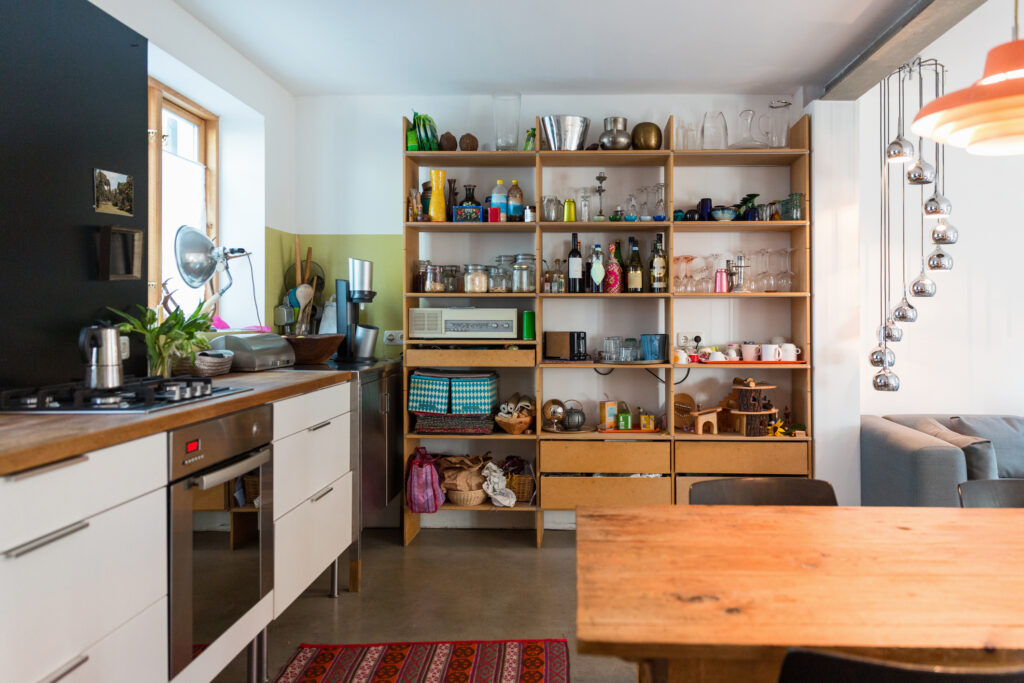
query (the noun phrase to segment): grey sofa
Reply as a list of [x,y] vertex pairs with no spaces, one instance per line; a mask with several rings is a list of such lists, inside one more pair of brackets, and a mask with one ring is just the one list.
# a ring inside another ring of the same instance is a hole
[[[899,506],[959,506],[957,485],[970,477],[964,451],[948,442],[908,426],[923,418],[932,418],[949,429],[953,415],[914,414],[879,416],[862,415],[860,439],[861,453],[861,488],[863,505]],[[965,418],[991,418],[996,416],[961,415]]]

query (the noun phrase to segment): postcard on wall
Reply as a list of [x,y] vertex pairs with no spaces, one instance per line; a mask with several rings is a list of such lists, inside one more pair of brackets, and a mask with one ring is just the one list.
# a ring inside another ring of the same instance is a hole
[[134,190],[133,177],[125,174],[95,168],[94,177],[94,208],[98,212],[120,215],[132,216],[134,211]]

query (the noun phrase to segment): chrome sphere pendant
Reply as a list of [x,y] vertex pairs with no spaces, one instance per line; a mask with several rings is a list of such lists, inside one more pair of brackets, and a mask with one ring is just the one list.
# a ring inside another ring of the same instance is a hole
[[914,147],[912,143],[901,135],[899,135],[887,146],[885,154],[887,163],[907,163],[913,160],[914,156]]
[[899,378],[887,368],[883,368],[873,377],[872,384],[874,389],[878,391],[891,392],[899,391],[900,383]]
[[916,308],[910,304],[905,294],[898,305],[893,309],[892,316],[894,321],[902,323],[914,323],[917,319],[918,313]]
[[919,157],[918,157],[912,165],[907,169],[907,182],[914,185],[922,185],[934,183],[936,170],[933,165]]
[[887,347],[880,345],[871,351],[869,358],[870,364],[874,367],[894,367],[895,358],[893,351]]
[[915,297],[931,297],[935,296],[937,289],[936,283],[928,277],[923,270],[910,284],[910,294]]
[[937,191],[930,198],[926,200],[922,210],[925,217],[934,218],[941,218],[948,217],[951,213],[951,202],[943,195]]
[[934,244],[941,245],[951,245],[957,243],[959,236],[958,230],[953,225],[949,224],[946,218],[940,218],[931,233],[931,238]]
[[894,323],[890,318],[879,331],[881,337],[886,341],[895,343],[901,341],[903,336],[903,332],[901,328]]
[[928,256],[927,263],[929,269],[935,271],[948,271],[953,269],[953,260],[951,256],[943,250],[941,244]]

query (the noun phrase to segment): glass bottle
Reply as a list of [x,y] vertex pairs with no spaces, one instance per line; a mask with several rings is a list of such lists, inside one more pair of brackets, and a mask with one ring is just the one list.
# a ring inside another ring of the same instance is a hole
[[579,249],[578,234],[572,233],[572,244],[571,249],[568,255],[568,265],[567,288],[568,293],[583,293],[583,262],[582,255]]
[[625,264],[622,246],[621,243],[621,239],[615,239],[615,246],[614,255],[620,266],[620,270],[625,271]]
[[524,207],[523,194],[522,190],[518,184],[518,180],[513,180],[512,185],[508,190],[507,196],[508,212],[508,222],[524,222]]
[[667,266],[665,253],[662,246],[663,234],[658,232],[652,250],[649,267],[650,277],[650,291],[653,293],[666,293],[668,289]]
[[602,293],[606,271],[606,260],[600,243],[595,243],[590,257],[590,263],[588,283],[588,288],[591,293]]
[[464,192],[465,196],[463,200],[460,204],[462,206],[479,206],[480,204],[475,195],[476,184],[464,184]]
[[523,290],[525,292],[531,292],[535,291],[537,278],[536,257],[534,253],[520,253],[515,256],[515,260],[512,266],[513,276],[513,286],[515,281],[514,278],[516,265],[524,265],[526,269],[529,285],[529,289]]
[[623,271],[618,246],[621,240],[618,240],[614,243],[610,243],[608,248],[609,250],[603,287],[605,293],[621,293],[623,286]]
[[413,291],[421,293],[426,291],[427,267],[431,265],[431,261],[428,259],[422,259],[417,261],[417,272],[413,284]]
[[639,293],[643,292],[643,268],[642,261],[639,255],[639,245],[635,238],[630,237],[631,255],[627,270],[627,292],[632,293]]

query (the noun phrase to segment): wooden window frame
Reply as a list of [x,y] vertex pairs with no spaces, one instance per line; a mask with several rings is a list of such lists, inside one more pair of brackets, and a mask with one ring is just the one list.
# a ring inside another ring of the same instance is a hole
[[[205,165],[205,177],[207,221],[205,232],[215,244],[219,244],[219,117],[184,95],[149,76],[148,83],[148,119],[149,137],[148,160],[148,191],[149,197],[148,220],[148,290],[147,303],[152,309],[159,306],[163,295],[161,285],[163,281],[161,252],[162,236],[162,157],[163,145],[162,112],[165,108],[196,124],[200,128],[199,162]],[[207,298],[219,288],[219,275],[215,275],[207,285]]]

